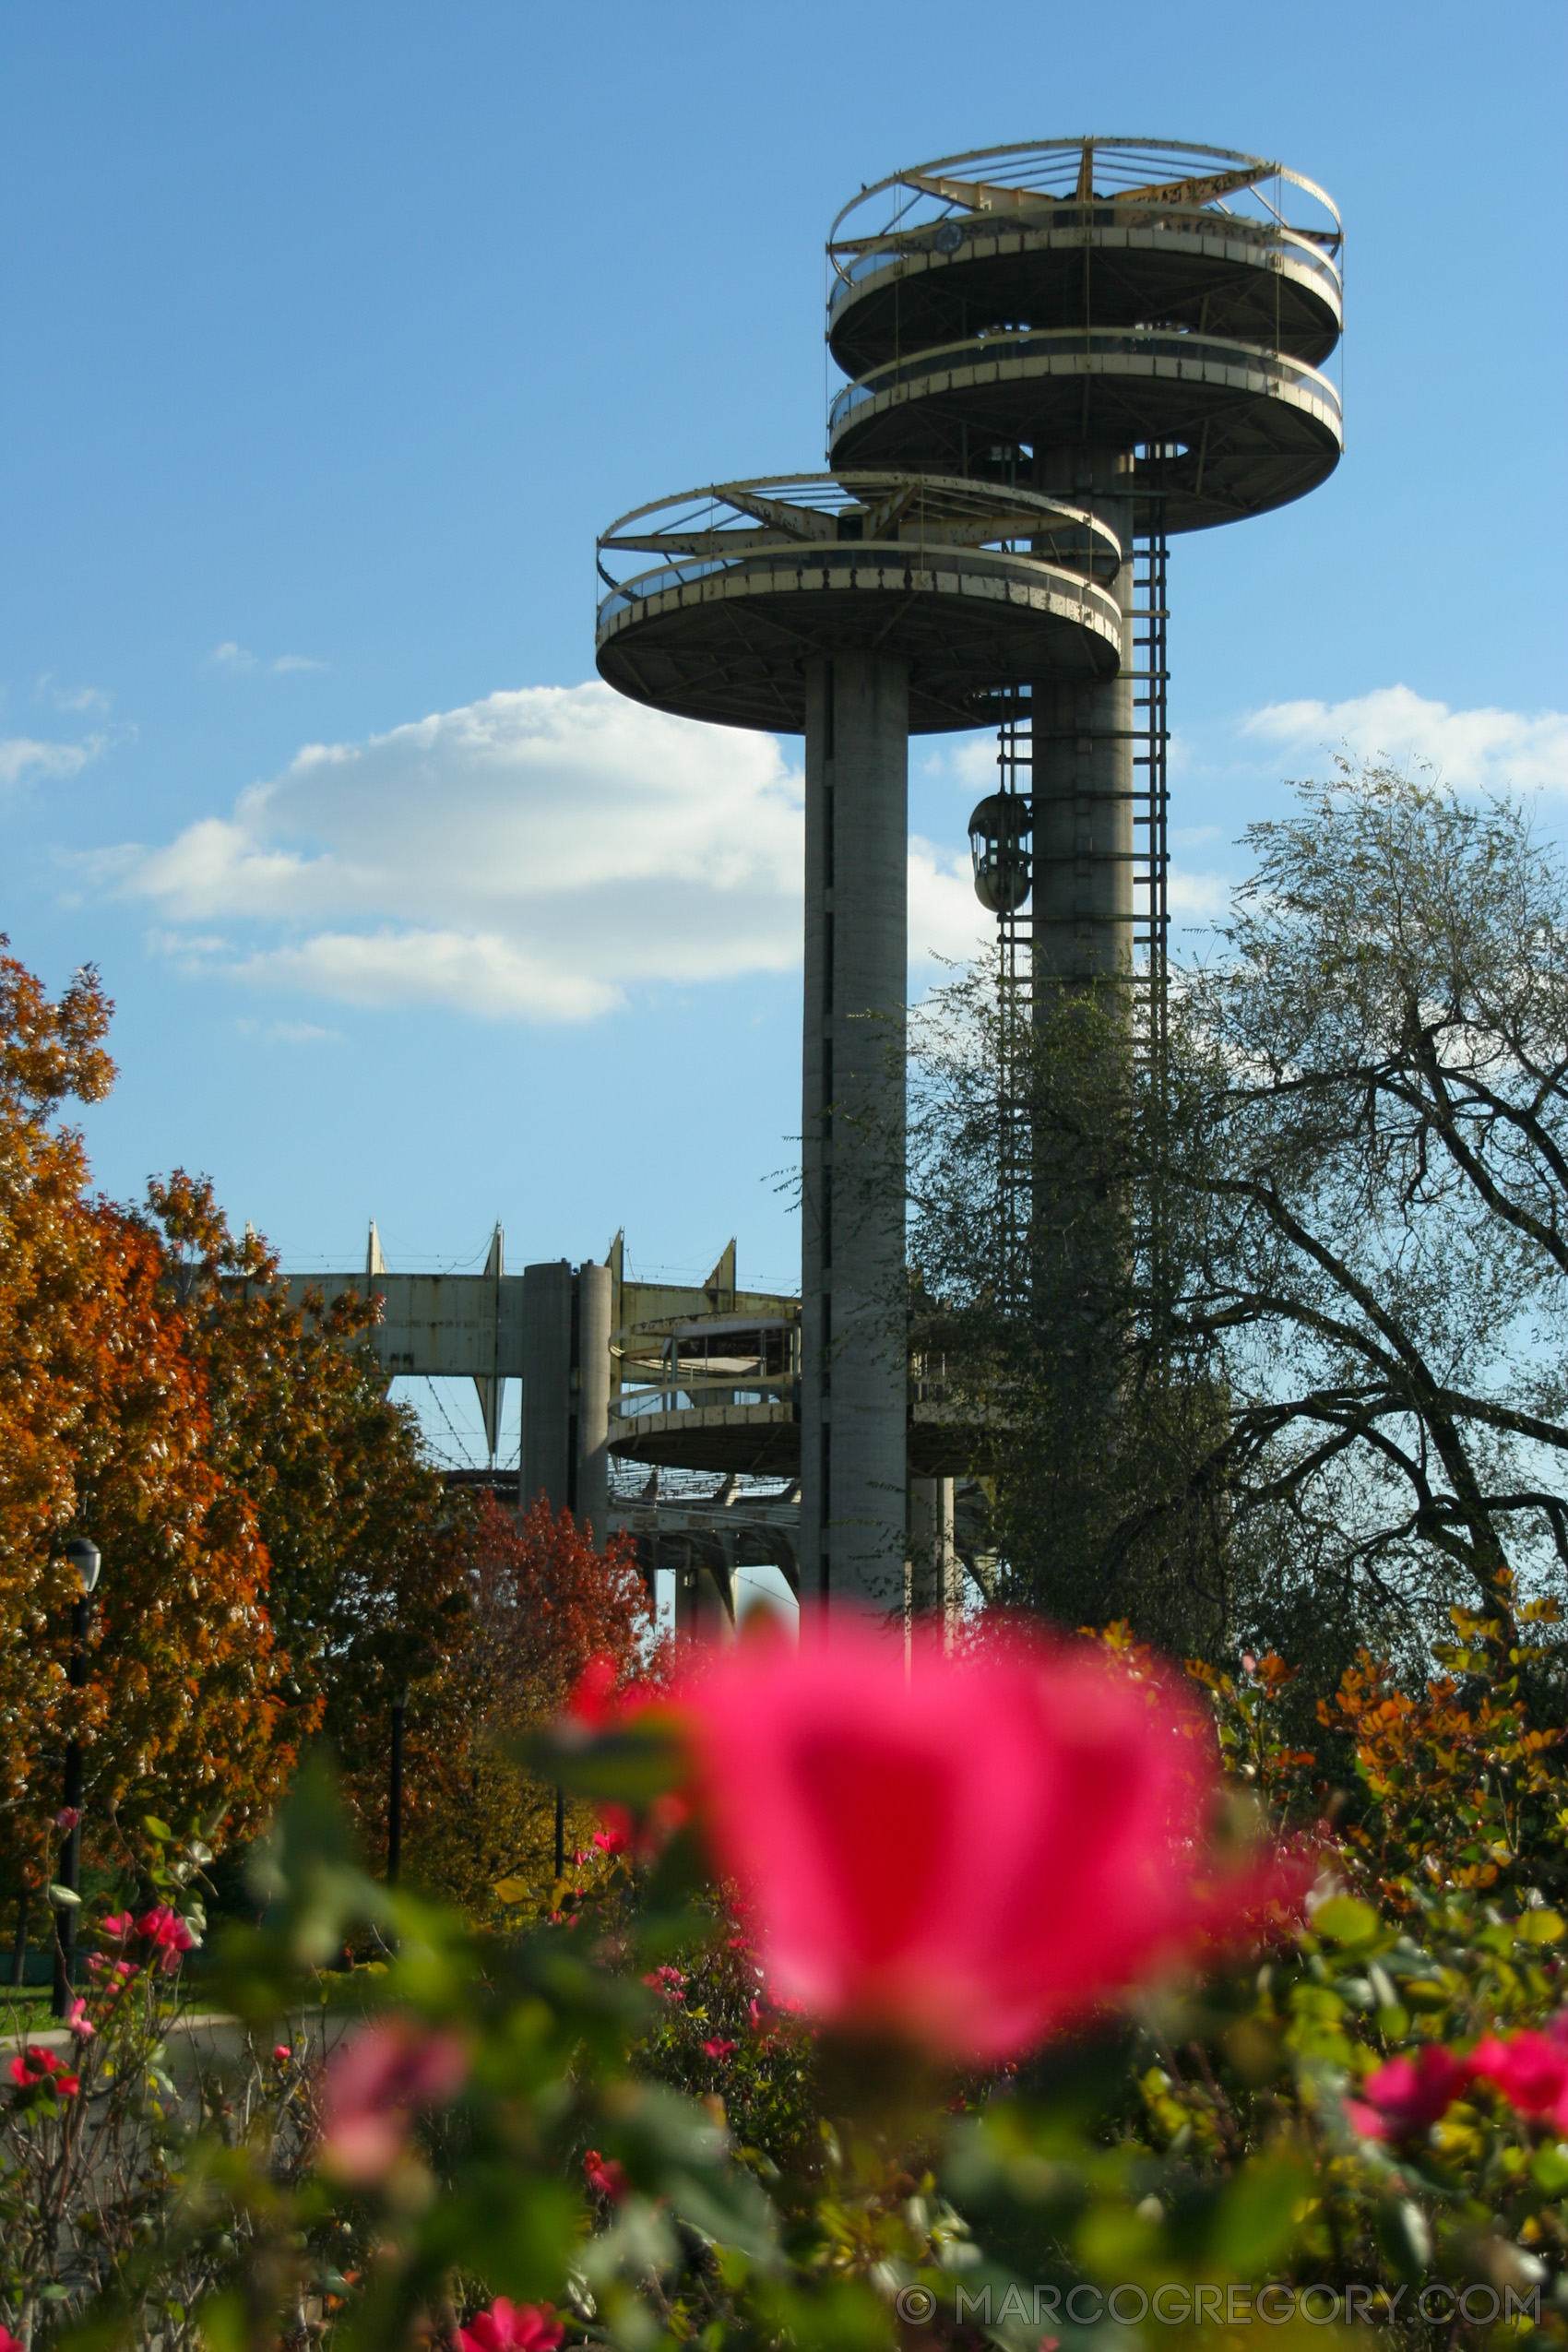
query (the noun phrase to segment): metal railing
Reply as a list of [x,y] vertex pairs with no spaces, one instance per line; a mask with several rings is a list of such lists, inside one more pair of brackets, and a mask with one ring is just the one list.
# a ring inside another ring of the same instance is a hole
[[1342,425],[1342,406],[1336,387],[1321,371],[1262,346],[1175,330],[1037,329],[1025,327],[1002,330],[932,348],[878,369],[841,389],[829,404],[828,423],[831,440],[858,410],[902,387],[938,376],[977,378],[982,371],[1060,359],[1123,358],[1198,371],[1198,380],[1206,380],[1210,368],[1275,379],[1274,389],[1305,390],[1327,410],[1337,433]]

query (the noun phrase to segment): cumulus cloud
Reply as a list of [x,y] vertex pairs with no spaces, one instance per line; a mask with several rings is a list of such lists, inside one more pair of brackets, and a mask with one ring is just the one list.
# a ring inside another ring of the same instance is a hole
[[[374,1007],[438,1004],[487,1018],[552,1023],[591,1021],[651,986],[699,984],[795,968],[801,953],[802,779],[775,738],[678,719],[630,703],[599,683],[510,691],[356,742],[306,745],[280,774],[160,845],[120,845],[84,862],[96,886],[144,902],[155,914],[157,945],[192,972],[224,976],[253,988]],[[1430,760],[1456,786],[1568,784],[1568,715],[1454,709],[1397,686],[1350,701],[1276,703],[1227,724],[1228,767],[1322,759],[1326,748]],[[932,837],[912,837],[909,866],[910,959],[916,984],[990,946],[994,928],[974,898],[963,828],[970,802],[995,779],[995,739],[979,734],[913,754],[912,768],[953,788],[953,825],[927,816]],[[1170,903],[1179,924],[1202,924],[1223,914],[1229,887],[1218,828],[1202,824],[1176,836]],[[0,783],[29,773],[74,774],[101,744],[0,745]]]
[[212,666],[233,672],[249,672],[261,670],[270,674],[324,671],[329,666],[321,659],[303,655],[287,653],[265,661],[234,640],[226,640],[216,647],[208,659]]
[[490,1017],[552,1022],[588,1019],[612,1009],[636,985],[707,980],[790,968],[800,956],[801,781],[773,738],[700,725],[642,709],[596,682],[571,689],[535,688],[505,693],[351,743],[307,745],[278,778],[244,792],[230,815],[202,818],[164,846],[121,846],[93,861],[100,885],[152,903],[165,926],[250,928],[230,946],[197,949],[185,930],[178,952],[242,980],[372,1006],[438,1002]]
[[909,862],[909,935],[911,963],[918,970],[927,963],[966,963],[989,951],[995,942],[995,920],[980,907],[975,894],[971,861],[968,848],[950,850],[918,836],[911,837]]
[[52,672],[44,672],[37,681],[34,690],[35,697],[62,712],[106,714],[111,707],[111,696],[103,691],[90,685],[74,688],[62,687]]
[[1491,707],[1455,709],[1399,684],[1338,703],[1305,700],[1272,704],[1248,715],[1240,724],[1240,735],[1283,754],[1324,756],[1344,748],[1358,758],[1383,758],[1401,766],[1409,760],[1431,766],[1445,783],[1460,790],[1568,789],[1568,712],[1547,710],[1529,714]]
[[18,737],[0,740],[0,790],[42,777],[62,779],[75,776],[102,753],[108,738],[95,734],[82,742],[72,743]]

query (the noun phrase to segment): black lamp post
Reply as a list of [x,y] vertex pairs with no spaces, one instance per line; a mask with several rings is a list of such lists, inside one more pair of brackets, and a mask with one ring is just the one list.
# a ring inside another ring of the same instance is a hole
[[410,1693],[409,1686],[406,1682],[394,1689],[391,1705],[391,1731],[386,1879],[388,1885],[395,1885],[399,1878],[402,1815],[403,1776],[403,1751],[405,1718]]
[[[89,1538],[72,1538],[64,1549],[77,1579],[77,1594],[73,1606],[68,1678],[72,1692],[80,1691],[87,1680],[87,1644],[91,1601],[101,1573],[101,1554]],[[59,1879],[60,1887],[74,1896],[78,1890],[82,1786],[82,1748],[74,1731],[66,1748],[64,1799],[66,1840]],[[52,2008],[55,2018],[67,2016],[75,1980],[77,1907],[72,1902],[61,1905],[56,1928]]]

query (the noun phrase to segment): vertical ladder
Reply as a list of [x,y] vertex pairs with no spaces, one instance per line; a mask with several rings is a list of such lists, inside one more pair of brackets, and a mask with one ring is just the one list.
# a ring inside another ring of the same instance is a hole
[[1153,1158],[1134,1220],[1146,1292],[1149,1335],[1162,1348],[1169,1342],[1171,1279],[1168,1201],[1161,1175],[1168,1094],[1169,998],[1169,782],[1168,776],[1169,600],[1168,550],[1163,497],[1150,501],[1149,531],[1134,554],[1134,648],[1142,662],[1134,671],[1134,708],[1144,717],[1134,749],[1134,823],[1140,833],[1134,892],[1142,894],[1135,939],[1134,1055],[1143,1087],[1144,1114],[1152,1123]]
[[1151,501],[1150,531],[1134,551],[1134,649],[1144,658],[1134,670],[1135,711],[1145,714],[1134,748],[1134,826],[1136,830],[1134,968],[1138,1054],[1152,1068],[1163,1068],[1168,1031],[1169,890],[1168,553],[1163,498]]
[[[1028,1241],[1032,1211],[1033,1145],[1029,1099],[1034,1012],[1033,895],[1018,909],[1004,909],[998,916],[997,1086],[998,1089],[997,1223],[997,1281],[999,1303],[1008,1312],[1023,1304],[1028,1287]],[[1013,693],[998,730],[999,791],[1024,802],[1015,837],[1028,842],[1032,833],[1032,713],[1028,685]]]

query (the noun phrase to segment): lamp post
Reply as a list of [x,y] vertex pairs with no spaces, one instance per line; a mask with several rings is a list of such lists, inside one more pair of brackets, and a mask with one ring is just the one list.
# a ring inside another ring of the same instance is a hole
[[391,1730],[386,1879],[388,1885],[395,1885],[399,1878],[402,1815],[404,1727],[410,1687],[405,1682],[394,1688],[391,1704]]
[[[65,1557],[77,1575],[77,1594],[73,1605],[68,1679],[73,1693],[82,1689],[87,1680],[87,1643],[92,1595],[99,1582],[102,1554],[89,1538],[75,1537],[65,1545]],[[80,1857],[80,1819],[82,1794],[82,1748],[75,1729],[66,1746],[63,1814],[67,1835],[58,1884],[73,1897],[77,1892]],[[75,1980],[77,1906],[73,1901],[61,1905],[56,1925],[52,2008],[55,2018],[67,2016]]]

